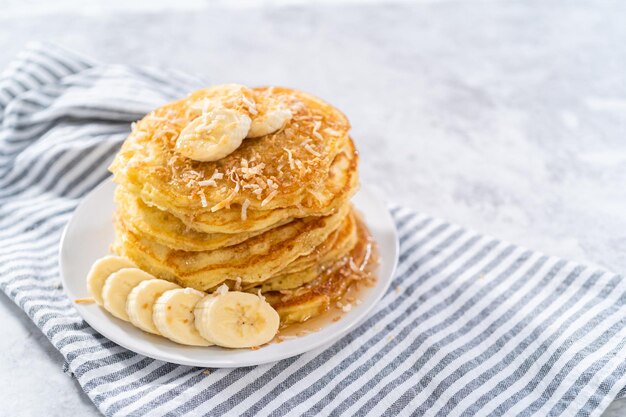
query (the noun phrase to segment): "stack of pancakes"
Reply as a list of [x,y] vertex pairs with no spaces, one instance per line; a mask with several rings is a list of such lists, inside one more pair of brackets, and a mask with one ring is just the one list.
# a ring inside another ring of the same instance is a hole
[[143,269],[161,278],[176,282],[182,286],[210,292],[223,283],[231,288],[262,293],[280,314],[283,323],[304,321],[322,312],[340,299],[353,281],[367,276],[372,256],[372,243],[367,230],[353,210],[349,201],[358,186],[358,155],[348,134],[350,126],[345,116],[335,108],[317,98],[292,89],[272,87],[250,89],[254,101],[252,110],[262,109],[265,103],[280,101],[293,115],[279,131],[260,137],[246,139],[232,154],[213,162],[195,161],[176,153],[176,141],[182,129],[198,116],[207,101],[227,98],[221,97],[228,89],[215,87],[198,91],[153,111],[136,124],[110,167],[116,183],[115,252],[130,259]]

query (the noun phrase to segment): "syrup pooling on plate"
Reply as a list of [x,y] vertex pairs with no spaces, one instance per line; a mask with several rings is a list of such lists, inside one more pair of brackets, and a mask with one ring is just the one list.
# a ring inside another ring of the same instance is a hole
[[[357,227],[358,239],[356,244],[349,253],[329,265],[323,266],[314,280],[294,290],[271,291],[265,294],[268,300],[281,316],[281,322],[284,328],[295,323],[307,322],[312,318],[330,313],[347,313],[360,302],[360,295],[364,288],[373,286],[376,279],[376,271],[379,261],[376,244],[361,219],[357,217]],[[333,318],[343,315],[337,314]]]

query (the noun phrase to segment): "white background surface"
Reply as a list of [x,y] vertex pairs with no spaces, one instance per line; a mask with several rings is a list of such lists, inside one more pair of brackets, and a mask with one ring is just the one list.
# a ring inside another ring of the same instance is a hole
[[[317,94],[345,111],[353,124],[353,134],[362,157],[362,180],[381,189],[390,200],[550,254],[604,266],[617,272],[626,272],[626,51],[626,3],[618,1],[428,1],[391,3],[380,1],[325,1],[309,5],[299,1],[244,1],[157,0],[152,2],[63,0],[55,2],[5,0],[0,3],[0,67],[4,67],[29,39],[54,41],[106,62],[166,66],[203,74],[213,82],[289,85]],[[71,378],[61,371],[62,359],[28,318],[4,296],[0,296],[3,335],[0,339],[0,416],[89,416],[98,413]],[[626,409],[617,404],[609,415],[625,415]]]

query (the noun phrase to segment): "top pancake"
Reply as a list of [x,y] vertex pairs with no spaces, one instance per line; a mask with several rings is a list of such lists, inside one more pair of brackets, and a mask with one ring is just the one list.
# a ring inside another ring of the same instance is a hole
[[[350,124],[341,112],[317,98],[295,90],[274,87],[250,89],[251,95],[245,100],[253,99],[259,109],[271,98],[280,100],[292,113],[292,119],[279,131],[262,137],[245,139],[240,147],[229,155],[215,162],[198,162],[185,157],[176,152],[175,145],[181,130],[200,114],[204,101],[221,97],[223,91],[218,88],[203,89],[191,94],[187,98],[170,103],[150,113],[137,123],[110,167],[116,181],[142,198],[146,203],[171,212],[179,217],[191,212],[195,216],[228,210],[231,205],[240,206],[244,205],[251,211],[273,210],[283,208],[298,207],[300,216],[329,214],[323,210],[331,205],[337,196],[328,190],[332,164],[338,154],[346,149]],[[346,170],[356,171],[356,164],[347,166]],[[241,106],[238,102],[228,103],[224,105]]]

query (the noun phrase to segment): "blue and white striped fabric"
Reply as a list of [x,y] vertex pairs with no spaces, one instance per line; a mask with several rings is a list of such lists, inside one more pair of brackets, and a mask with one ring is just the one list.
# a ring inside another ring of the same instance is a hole
[[268,365],[235,369],[203,369],[169,364],[135,354],[111,342],[91,329],[78,315],[60,286],[57,256],[60,233],[81,197],[108,176],[106,168],[129,129],[129,124],[154,107],[205,83],[174,71],[102,65],[51,45],[34,45],[22,54],[0,78],[0,287],[35,322],[66,359],[68,368],[97,407],[107,416],[174,415],[297,415],[558,416],[599,416],[613,399],[626,393],[626,280],[621,276],[536,253],[407,209],[395,208],[393,212],[401,238],[400,265],[392,287],[368,319],[347,336],[327,348]]

